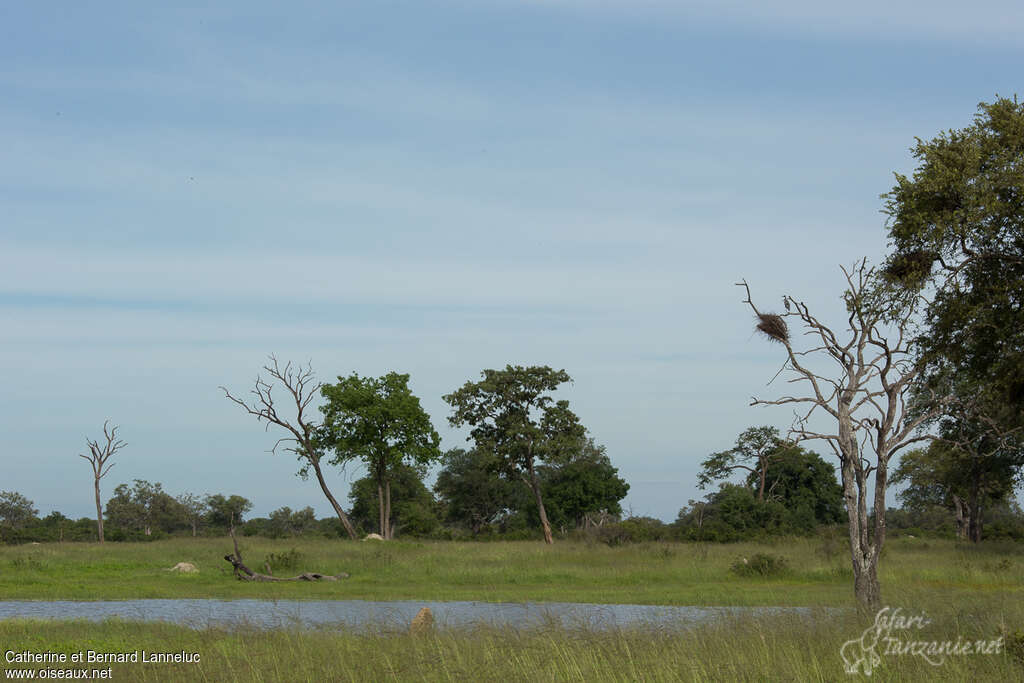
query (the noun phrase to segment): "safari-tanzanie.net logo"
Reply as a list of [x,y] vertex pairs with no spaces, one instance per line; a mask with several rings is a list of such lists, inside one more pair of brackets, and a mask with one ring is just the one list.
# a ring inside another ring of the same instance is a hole
[[954,640],[924,639],[919,632],[933,622],[924,613],[914,614],[906,612],[901,608],[884,607],[878,611],[873,624],[865,630],[859,638],[846,641],[840,651],[847,674],[863,673],[870,676],[874,670],[880,666],[884,657],[915,656],[934,666],[940,666],[950,657],[956,656],[1001,654],[1003,647],[1003,637],[989,640],[966,640],[959,636]]

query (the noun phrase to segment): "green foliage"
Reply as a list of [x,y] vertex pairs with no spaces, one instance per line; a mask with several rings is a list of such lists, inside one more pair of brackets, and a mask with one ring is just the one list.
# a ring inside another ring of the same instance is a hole
[[516,511],[525,507],[529,501],[528,491],[521,481],[508,479],[499,475],[500,461],[494,454],[478,448],[468,450],[457,448],[446,452],[443,458],[444,467],[438,475],[434,488],[443,505],[446,523],[463,526],[476,536],[489,527],[506,519]]
[[408,388],[409,375],[391,372],[380,378],[360,377],[356,372],[346,378],[339,377],[337,385],[323,385],[321,392],[327,403],[320,408],[325,417],[318,441],[333,452],[332,464],[342,464],[355,459],[363,460],[377,487],[378,496],[385,496],[384,504],[378,506],[378,527],[386,538],[391,535],[385,510],[391,506],[391,483],[399,466],[411,466],[422,474],[430,463],[440,459],[440,438],[417,397]]
[[[766,500],[781,502],[790,514],[790,526],[796,531],[810,531],[817,525],[829,525],[846,521],[842,490],[836,477],[835,468],[819,455],[799,447],[790,446],[784,450],[773,464],[766,477]],[[759,483],[756,474],[751,474],[746,481],[748,487],[752,489]]]
[[[604,446],[596,444],[592,438],[580,440],[577,452],[565,455],[561,462],[537,468],[546,509],[551,523],[557,527],[583,527],[587,514],[604,512],[615,519],[622,513],[620,502],[628,493],[629,485],[618,474],[618,469],[612,466]],[[531,519],[536,523],[537,513],[535,502],[526,496],[525,505]]]
[[767,535],[812,533],[819,525],[831,525],[845,521],[842,492],[833,467],[819,456],[800,447],[786,446],[779,451],[766,473],[764,501],[757,498],[761,485],[760,471],[756,469],[749,474],[744,485],[726,483],[702,501],[691,501],[681,510],[674,526],[679,537],[691,540],[734,541]]
[[1003,97],[992,103],[981,103],[972,126],[943,133],[928,141],[919,139],[912,151],[918,165],[912,177],[896,174],[896,186],[885,196],[890,223],[889,238],[893,248],[887,271],[892,281],[915,292],[934,284],[935,294],[927,309],[925,334],[918,339],[930,381],[951,374],[973,387],[959,393],[965,396],[990,389],[998,401],[1018,406],[1024,406],[1024,325],[1020,324],[1021,303],[1024,299],[1024,132],[1024,104]]
[[557,401],[545,394],[572,380],[564,370],[556,371],[547,366],[509,366],[502,370],[487,369],[482,372],[483,379],[478,382],[468,382],[460,389],[442,398],[454,408],[448,422],[454,427],[470,426],[471,436],[478,449],[496,454],[502,472],[513,478],[529,471],[537,460],[558,462],[575,452],[586,432],[565,400]]
[[790,570],[785,557],[764,553],[757,553],[748,558],[739,558],[730,566],[730,571],[740,577],[775,577],[787,574]]
[[252,509],[252,502],[242,496],[236,495],[225,496],[221,494],[207,495],[205,500],[208,510],[208,520],[210,524],[224,529],[242,524],[244,520],[244,515]]
[[702,489],[715,482],[728,478],[735,470],[743,470],[758,478],[763,483],[770,465],[788,452],[788,447],[779,436],[779,429],[769,426],[747,428],[738,436],[735,446],[730,450],[710,454],[702,463],[702,469],[698,479],[698,486]]
[[[543,494],[535,466],[540,462],[549,464],[564,463],[578,451],[586,432],[566,400],[555,401],[547,392],[555,391],[559,385],[572,380],[564,370],[554,370],[547,366],[508,366],[503,370],[484,369],[480,382],[468,382],[460,389],[442,398],[454,409],[448,421],[452,427],[470,426],[470,437],[478,450],[496,454],[498,461],[497,468],[503,475],[512,480],[522,477],[531,486],[540,512],[544,513]],[[550,527],[543,525],[546,542],[551,542]]]
[[[430,492],[426,487],[418,470],[410,465],[399,464],[391,468],[391,489],[395,501],[390,522],[397,535],[427,535],[439,525],[435,502]],[[364,533],[376,532],[379,515],[378,484],[372,474],[354,481],[348,494],[351,504],[350,517],[354,525]]]
[[105,516],[112,534],[112,539],[123,537],[124,534],[142,534],[148,537],[155,532],[168,533],[184,527],[188,524],[187,513],[181,504],[163,490],[160,483],[154,484],[144,480],[135,480],[132,488],[122,483],[116,487],[112,496],[107,502]]
[[9,529],[20,529],[38,516],[38,511],[34,506],[33,502],[18,492],[12,491],[0,491],[0,524]]
[[264,559],[264,564],[269,565],[273,571],[286,570],[291,570],[297,568],[304,557],[302,553],[295,548],[292,548],[286,551],[273,552],[266,555]]
[[184,493],[177,496],[176,500],[180,505],[184,515],[188,523],[192,528],[193,535],[196,535],[204,520],[209,512],[208,506],[204,498],[198,495],[191,493]]
[[300,511],[293,511],[286,506],[273,511],[270,515],[265,525],[265,533],[272,538],[292,537],[301,535],[306,531],[314,526],[316,522],[314,509],[308,506]]

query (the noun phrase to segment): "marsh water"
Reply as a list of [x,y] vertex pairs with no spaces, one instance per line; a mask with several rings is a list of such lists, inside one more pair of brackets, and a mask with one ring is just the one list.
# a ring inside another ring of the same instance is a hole
[[439,627],[462,627],[478,625],[523,628],[549,625],[603,630],[639,626],[662,628],[685,627],[728,617],[786,614],[812,615],[811,608],[787,607],[708,607],[565,603],[501,603],[458,601],[444,602],[418,601],[284,601],[188,599],[143,599],[120,601],[0,601],[0,618],[83,619],[96,621],[113,618],[137,621],[167,621],[192,627],[247,625],[260,628],[296,627],[300,628],[337,627],[405,628],[422,607],[429,607]]

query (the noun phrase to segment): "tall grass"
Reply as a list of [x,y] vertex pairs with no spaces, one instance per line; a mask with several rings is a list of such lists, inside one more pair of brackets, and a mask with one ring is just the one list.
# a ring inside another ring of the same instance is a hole
[[[673,627],[597,631],[548,627],[524,630],[484,627],[435,631],[424,635],[394,632],[222,629],[195,630],[163,624],[12,621],[0,622],[0,641],[10,648],[71,653],[90,649],[101,652],[142,651],[199,652],[199,664],[115,664],[113,675],[116,680],[291,681],[363,681],[402,680],[449,681],[826,681],[855,680],[845,673],[839,651],[845,641],[858,638],[873,618],[850,610],[824,612],[818,609],[810,617],[788,614],[735,617],[693,628]],[[1024,605],[988,596],[963,604],[950,603],[942,594],[931,594],[909,609],[926,611],[933,623],[912,637],[924,639],[991,639],[1024,627]],[[950,657],[938,667],[914,656],[883,656],[873,675],[874,681],[1007,681],[1024,679],[1024,655],[1013,655],[1005,649],[999,654]]]

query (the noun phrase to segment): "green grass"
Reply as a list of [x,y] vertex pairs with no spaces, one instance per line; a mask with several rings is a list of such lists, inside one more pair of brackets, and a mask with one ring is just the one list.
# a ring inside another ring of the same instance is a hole
[[[6,648],[71,653],[88,650],[107,653],[136,651],[200,653],[198,664],[112,664],[114,680],[267,681],[532,681],[833,681],[865,679],[846,675],[839,652],[844,642],[858,637],[873,619],[848,609],[837,614],[817,611],[809,619],[790,615],[734,618],[695,628],[626,629],[604,632],[575,629],[538,628],[534,629],[484,628],[442,630],[420,635],[404,633],[313,630],[190,629],[173,625],[111,621],[99,623],[80,622],[0,621],[0,640]],[[972,601],[970,606],[955,606],[938,593],[912,609],[925,609],[934,623],[912,636],[928,640],[991,639],[1024,627],[1024,604],[990,596]],[[953,657],[936,667],[917,657],[883,656],[872,681],[1007,681],[1024,679],[1024,655],[1008,653],[1005,646],[1000,654]]]
[[[579,542],[560,542],[549,548],[538,542],[463,543],[394,541],[385,543],[332,540],[272,540],[247,538],[240,541],[245,561],[253,568],[261,567],[265,556],[298,550],[297,567],[277,574],[315,571],[326,573],[350,572],[351,578],[335,583],[253,583],[236,581],[223,557],[231,548],[230,539],[186,539],[142,543],[50,544],[0,547],[0,599],[49,600],[111,600],[144,598],[389,599],[582,602],[684,605],[778,605],[841,606],[853,604],[849,559],[837,544],[811,539],[784,539],[772,544],[642,544],[613,547]],[[884,596],[940,590],[950,599],[993,593],[1024,600],[1024,549],[1018,544],[985,544],[977,548],[937,540],[893,539],[888,543],[880,567]],[[740,577],[729,569],[738,559],[761,553],[784,557],[788,570],[777,577]],[[198,565],[199,575],[183,575],[164,571],[181,560]]]

